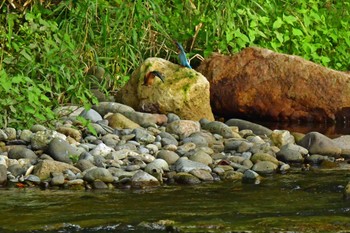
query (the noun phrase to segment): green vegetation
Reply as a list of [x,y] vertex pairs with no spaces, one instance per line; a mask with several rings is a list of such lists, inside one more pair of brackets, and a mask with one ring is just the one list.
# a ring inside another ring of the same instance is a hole
[[[212,52],[220,52],[226,54],[236,53],[248,46],[258,46],[289,54],[294,54],[335,69],[342,70],[350,70],[350,1],[319,0],[255,0],[251,1],[181,0],[164,1],[158,0],[136,1],[115,0],[75,1],[71,0],[57,1],[16,1],[2,0],[0,4],[0,94],[0,127],[12,126],[17,127],[27,127],[35,122],[48,123],[56,117],[51,109],[68,102],[82,104],[87,108],[97,102],[89,90],[90,85],[97,85],[87,81],[86,72],[91,66],[102,66],[113,79],[113,86],[120,87],[125,83],[133,70],[147,57],[158,56],[173,61],[177,60],[173,39],[182,42],[190,57],[197,53],[207,57]],[[108,87],[100,85],[102,90]]]

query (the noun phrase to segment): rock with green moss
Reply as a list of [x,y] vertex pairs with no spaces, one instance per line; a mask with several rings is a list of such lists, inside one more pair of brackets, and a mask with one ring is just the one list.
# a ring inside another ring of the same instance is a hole
[[[198,120],[204,118],[210,120],[214,120],[210,104],[209,82],[203,75],[192,69],[188,69],[160,58],[148,58],[138,69],[134,71],[128,83],[116,94],[116,100],[133,108],[138,111],[167,114],[172,112],[184,119]],[[156,77],[152,85],[144,85],[144,78],[150,71],[158,71],[164,76],[164,82],[160,79]]]

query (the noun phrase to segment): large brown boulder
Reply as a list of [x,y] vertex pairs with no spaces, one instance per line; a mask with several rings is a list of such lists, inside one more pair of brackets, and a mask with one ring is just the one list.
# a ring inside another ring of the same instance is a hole
[[[196,120],[203,118],[210,120],[214,120],[210,104],[209,81],[201,74],[192,69],[185,68],[160,58],[147,58],[138,69],[134,71],[128,83],[116,94],[116,101],[130,106],[136,110],[155,113],[175,113],[183,119]],[[144,78],[150,71],[159,71],[164,77],[164,83],[160,79],[156,77],[152,85],[144,85]]]
[[287,120],[296,121],[332,121],[339,117],[341,119],[350,115],[350,74],[329,69],[306,60],[300,57],[273,52],[266,49],[249,47],[234,56],[215,55],[201,63],[197,70],[207,77],[210,83],[211,102],[214,113],[224,116],[234,117],[264,118],[270,120],[276,120],[283,121]]

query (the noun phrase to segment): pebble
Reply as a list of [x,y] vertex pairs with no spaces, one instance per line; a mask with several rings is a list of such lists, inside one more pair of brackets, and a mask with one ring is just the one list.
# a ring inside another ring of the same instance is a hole
[[87,171],[84,176],[83,179],[88,182],[93,182],[97,180],[98,180],[109,183],[114,181],[114,179],[111,173],[107,169],[98,167],[96,168],[92,168]]
[[157,158],[163,159],[170,165],[174,164],[180,157],[178,154],[173,151],[169,150],[162,150],[157,153]]
[[7,170],[6,166],[5,166],[1,164],[0,165],[0,186],[5,185],[5,184],[7,180]]
[[[79,129],[73,115],[53,130],[41,125],[35,125],[30,129],[17,130],[13,128],[0,129],[0,185],[6,186],[7,182],[21,182],[27,185],[42,185],[46,188],[55,186],[82,189],[88,188],[101,189],[123,187],[143,188],[149,186],[158,186],[165,183],[194,184],[224,180],[245,182],[257,184],[265,181],[262,177],[270,174],[287,175],[289,170],[301,167],[304,161],[312,166],[319,165],[318,169],[339,169],[339,157],[350,151],[346,143],[350,139],[344,138],[333,140],[317,132],[312,132],[295,140],[293,134],[286,130],[270,130],[257,124],[237,119],[230,119],[226,123],[201,119],[200,122],[180,119],[176,114],[163,115],[137,112],[130,107],[116,103],[103,102],[91,110],[81,113],[91,121],[90,125],[98,132],[94,137],[87,131]],[[116,126],[109,121],[114,118],[134,122],[135,126]]]

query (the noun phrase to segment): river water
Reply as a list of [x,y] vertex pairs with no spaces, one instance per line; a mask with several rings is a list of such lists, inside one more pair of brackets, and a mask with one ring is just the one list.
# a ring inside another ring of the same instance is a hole
[[243,184],[239,182],[219,182],[188,186],[165,186],[153,189],[131,190],[80,191],[76,190],[41,190],[36,188],[19,189],[13,188],[0,190],[0,232],[134,232],[240,232],[244,231],[261,232],[350,232],[350,201],[343,200],[342,191],[344,186],[350,179],[350,174],[348,170],[334,171],[315,169],[308,171],[302,171],[298,168],[294,168],[287,174],[276,174],[272,176],[265,177],[260,184]]

